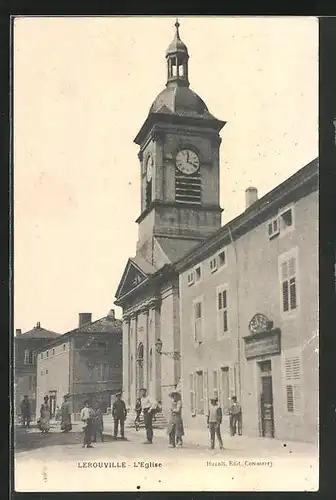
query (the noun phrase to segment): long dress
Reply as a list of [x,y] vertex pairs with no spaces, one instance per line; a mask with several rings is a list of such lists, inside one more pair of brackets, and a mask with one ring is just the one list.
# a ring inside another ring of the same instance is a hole
[[48,432],[50,428],[50,409],[48,404],[44,403],[41,405],[40,414],[39,427],[42,432]]
[[68,402],[63,402],[62,406],[61,407],[61,430],[65,432],[68,432],[72,429],[71,416],[69,404]]

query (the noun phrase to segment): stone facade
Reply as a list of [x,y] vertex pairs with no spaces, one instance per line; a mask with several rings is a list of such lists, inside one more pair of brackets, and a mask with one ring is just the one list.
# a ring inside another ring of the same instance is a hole
[[52,414],[62,404],[63,396],[68,393],[73,413],[79,413],[83,405],[85,399],[89,399],[93,402],[100,402],[103,411],[106,412],[111,403],[111,396],[122,388],[122,348],[121,344],[122,332],[122,322],[114,317],[114,310],[106,317],[96,321],[83,324],[78,328],[63,335],[38,352],[37,363],[37,404],[39,408],[42,403],[44,395],[48,395],[51,400]]

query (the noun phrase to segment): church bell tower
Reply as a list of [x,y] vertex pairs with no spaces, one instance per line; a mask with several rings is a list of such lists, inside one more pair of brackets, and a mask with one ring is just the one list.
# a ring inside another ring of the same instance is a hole
[[188,50],[180,37],[178,20],[176,21],[174,38],[166,51],[167,77],[166,87],[155,99],[143,124],[134,141],[140,148],[139,154],[141,178],[141,213],[136,221],[139,225],[137,253],[157,268],[179,259],[195,245],[206,238],[221,226],[221,209],[219,203],[220,168],[219,161],[219,150],[221,141],[219,133],[226,123],[212,116],[203,100],[189,87]]

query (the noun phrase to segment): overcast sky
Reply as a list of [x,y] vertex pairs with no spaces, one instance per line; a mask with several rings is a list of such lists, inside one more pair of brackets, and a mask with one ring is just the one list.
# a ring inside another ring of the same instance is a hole
[[[14,327],[27,331],[39,321],[43,327],[62,333],[77,326],[79,312],[92,312],[94,320],[103,317],[113,306],[114,296],[128,258],[136,253],[137,227],[135,220],[140,212],[140,182],[138,149],[133,140],[147,116],[151,103],[166,84],[165,51],[174,36],[174,17],[97,17],[93,18],[19,18],[14,22],[14,235],[15,241],[14,280]],[[313,18],[261,18],[187,17],[179,19],[181,37],[188,47],[190,87],[202,97],[213,115],[228,122],[221,133],[221,205],[224,209],[222,224],[244,211],[244,190],[250,185],[257,186],[260,198],[318,155],[318,21]]]

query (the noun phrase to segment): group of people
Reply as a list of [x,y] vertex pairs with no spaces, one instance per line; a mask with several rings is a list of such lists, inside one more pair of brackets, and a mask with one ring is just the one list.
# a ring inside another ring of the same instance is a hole
[[[80,418],[83,423],[83,447],[93,448],[92,443],[96,442],[98,438],[103,442],[103,415],[98,402],[93,409],[90,400],[86,400],[80,414]],[[140,392],[140,398],[137,399],[135,408],[136,416],[134,423],[135,429],[139,431],[141,412],[143,414],[146,437],[144,444],[153,444],[153,421],[157,413],[162,411],[161,402],[157,402],[148,395],[146,389],[142,388]],[[171,402],[167,433],[168,431],[169,447],[183,446],[184,428],[182,414],[182,400],[180,392],[174,391],[170,393]],[[210,449],[215,448],[215,438],[217,438],[220,449],[223,449],[223,444],[220,427],[222,423],[223,413],[218,398],[215,394],[210,400],[209,408],[206,420],[210,435]],[[117,439],[119,429],[121,439],[125,439],[125,422],[127,415],[126,403],[122,400],[122,393],[118,392],[112,407],[112,414],[114,421],[114,438]],[[232,403],[229,408],[230,430],[231,436],[242,434],[242,411],[235,395],[231,399]],[[69,394],[63,397],[63,402],[59,412],[61,432],[66,433],[72,430],[71,413],[69,402]],[[38,426],[42,433],[48,433],[50,429],[50,422],[51,414],[48,396],[45,396],[40,409],[40,417],[37,422]],[[21,409],[22,423],[24,427],[29,427],[30,421],[30,405],[26,394],[21,403]]]
[[[146,433],[146,440],[143,444],[151,444],[153,441],[153,422],[156,414],[162,410],[161,403],[154,400],[147,395],[147,389],[140,389],[140,398],[137,399],[135,408],[136,416],[134,423],[136,430],[139,430],[141,413],[143,413],[144,424]],[[167,433],[168,431],[169,447],[183,446],[184,428],[182,414],[182,402],[181,393],[174,391],[170,393],[171,402]],[[220,449],[223,449],[223,444],[220,427],[222,423],[223,416],[223,412],[219,402],[218,397],[214,395],[210,400],[209,410],[207,416],[207,425],[210,435],[210,449],[214,448],[216,435]],[[112,408],[112,415],[114,419],[114,437],[117,438],[118,428],[119,423],[121,436],[124,440],[124,425],[127,414],[126,406],[124,402],[121,398],[121,393],[118,393]],[[242,414],[241,407],[237,400],[236,395],[231,398],[232,403],[229,408],[230,433],[233,437],[238,431],[238,435],[242,435]]]

